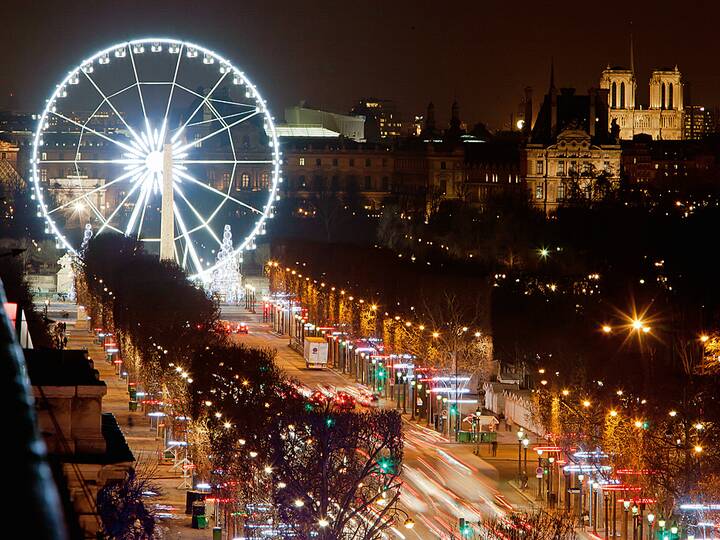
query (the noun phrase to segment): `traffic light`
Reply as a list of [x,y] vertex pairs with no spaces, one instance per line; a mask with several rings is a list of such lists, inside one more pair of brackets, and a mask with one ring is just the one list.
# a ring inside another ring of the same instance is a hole
[[462,537],[469,537],[471,536],[473,532],[472,528],[470,524],[466,522],[464,518],[459,518],[459,531]]

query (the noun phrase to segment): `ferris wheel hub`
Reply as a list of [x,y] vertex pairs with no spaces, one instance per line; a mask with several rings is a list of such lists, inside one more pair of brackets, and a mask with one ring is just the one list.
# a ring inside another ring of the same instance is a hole
[[153,151],[148,153],[145,159],[145,165],[150,173],[161,173],[163,169],[163,151]]

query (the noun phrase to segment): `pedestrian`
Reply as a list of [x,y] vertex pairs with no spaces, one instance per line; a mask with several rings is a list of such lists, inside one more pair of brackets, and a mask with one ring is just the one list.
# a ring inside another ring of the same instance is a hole
[[497,450],[498,444],[496,440],[495,440],[491,442],[492,456],[495,457],[497,456]]

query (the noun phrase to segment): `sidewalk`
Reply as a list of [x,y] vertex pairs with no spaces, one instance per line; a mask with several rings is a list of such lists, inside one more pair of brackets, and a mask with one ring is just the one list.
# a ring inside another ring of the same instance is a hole
[[100,378],[107,384],[107,394],[103,400],[103,412],[109,412],[114,414],[136,459],[136,466],[141,470],[154,470],[154,482],[161,492],[159,496],[146,498],[145,503],[163,517],[158,520],[158,527],[162,532],[162,537],[173,540],[185,539],[212,538],[212,529],[199,530],[190,528],[191,518],[184,514],[186,495],[186,490],[176,488],[181,482],[181,474],[171,470],[172,463],[162,459],[162,441],[156,438],[156,429],[150,427],[150,418],[140,411],[129,412],[129,398],[126,382],[115,374],[115,366],[106,361],[104,351],[101,346],[96,344],[90,331],[78,329],[68,323],[68,349],[87,349],[90,357],[94,362],[94,367],[100,372]]

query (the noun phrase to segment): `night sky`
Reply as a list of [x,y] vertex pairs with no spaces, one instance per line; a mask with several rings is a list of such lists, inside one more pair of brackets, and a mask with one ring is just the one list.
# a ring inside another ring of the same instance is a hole
[[471,125],[482,120],[492,128],[507,127],[509,115],[516,110],[526,84],[534,88],[536,103],[547,88],[550,59],[555,58],[556,86],[574,86],[583,91],[598,84],[601,70],[607,65],[629,64],[629,38],[632,20],[639,103],[647,104],[647,83],[652,67],[679,65],[685,80],[692,83],[693,103],[720,106],[720,43],[718,39],[720,8],[717,2],[618,1],[590,2],[558,0],[554,2],[385,0],[381,1],[213,0],[15,2],[3,12],[3,51],[0,70],[0,107],[34,112],[40,110],[47,95],[65,72],[96,50],[116,42],[153,34],[191,40],[217,50],[243,69],[259,85],[276,117],[282,118],[284,107],[305,100],[308,105],[346,113],[359,96],[395,99],[404,118],[423,112],[429,100],[435,103],[439,122],[447,121],[453,97],[460,102],[462,118]]

